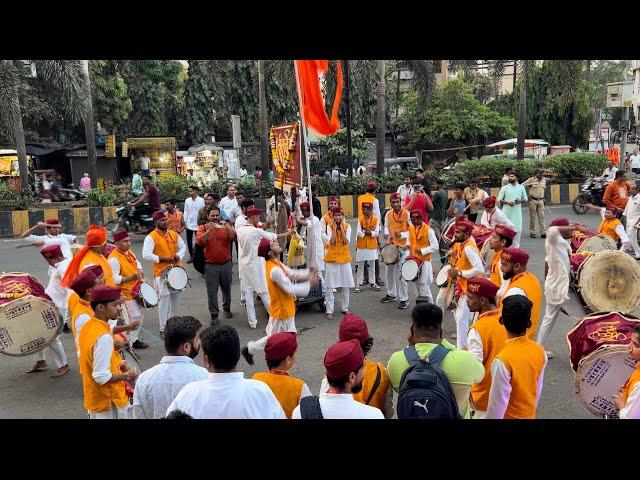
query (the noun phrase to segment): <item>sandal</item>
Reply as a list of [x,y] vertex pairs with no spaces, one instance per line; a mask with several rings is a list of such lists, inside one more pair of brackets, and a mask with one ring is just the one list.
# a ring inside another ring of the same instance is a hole
[[333,320],[333,314],[327,313],[325,315],[325,319],[328,320]]
[[70,371],[70,368],[68,364],[62,367],[61,367],[54,372],[51,376],[51,378],[58,378],[64,375]]
[[43,371],[47,369],[48,367],[47,363],[45,362],[44,364],[38,365],[38,363],[37,361],[36,365],[26,372],[29,373],[35,373]]

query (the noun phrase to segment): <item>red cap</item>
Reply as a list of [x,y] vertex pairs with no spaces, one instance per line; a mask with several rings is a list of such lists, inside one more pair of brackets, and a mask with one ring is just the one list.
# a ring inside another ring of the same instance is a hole
[[40,252],[42,256],[46,259],[62,258],[63,256],[62,251],[60,245],[49,245],[41,250]]
[[342,208],[338,206],[339,207],[334,207],[331,211],[332,214],[340,213],[344,213],[343,212]]
[[392,193],[390,196],[390,200],[401,200],[401,196],[400,194],[396,192],[397,193]]
[[508,238],[512,240],[516,237],[516,232],[510,228],[506,226],[502,225],[497,225],[494,229],[494,231],[500,235],[505,238]]
[[258,247],[258,255],[262,257],[266,257],[270,249],[270,246],[271,242],[269,239],[263,238],[260,243]]
[[90,225],[88,230],[85,236],[86,240],[86,246],[91,247],[95,247],[103,245],[107,239],[107,233],[106,228],[103,228],[96,225]]
[[366,185],[366,189],[369,190],[369,189],[373,189],[377,188],[377,183],[374,181],[368,181]]
[[161,210],[153,213],[152,217],[154,221],[161,219],[166,217],[166,212]]
[[95,275],[91,268],[86,268],[71,282],[70,287],[73,290],[79,295],[82,296],[86,291],[94,286],[98,276]]
[[410,211],[410,216],[419,215],[419,216],[422,220],[422,217],[423,219],[421,211],[417,209],[414,209]]
[[467,287],[469,292],[476,294],[482,297],[495,297],[499,289],[500,288],[488,279],[483,277],[471,277],[467,282]]
[[570,224],[569,220],[565,217],[561,217],[554,219],[550,224],[550,226],[569,226]]
[[495,207],[496,203],[496,198],[491,196],[490,197],[486,197],[483,202],[484,207],[487,208],[491,208]]
[[247,211],[247,217],[256,216],[257,216],[261,215],[262,211],[260,209],[256,208],[249,208]]
[[473,230],[475,224],[469,221],[464,220],[462,221],[457,221],[455,225],[455,230],[458,231],[462,230],[467,232],[471,234]]
[[362,209],[371,209],[373,208],[373,204],[370,202],[363,202],[362,205]]
[[45,222],[45,226],[61,226],[61,224],[59,220],[54,218],[50,219],[47,219]]
[[102,266],[98,265],[93,265],[89,266],[82,270],[84,271],[88,270],[93,272],[93,274],[97,277],[99,277],[104,273],[103,270]]
[[356,339],[337,343],[331,346],[327,351],[324,358],[324,364],[327,376],[333,378],[339,378],[344,377],[355,371],[364,364],[364,355],[360,344]]
[[339,341],[344,342],[353,339],[357,340],[363,347],[369,338],[369,335],[367,325],[364,319],[349,311],[344,317],[339,327]]
[[297,344],[296,333],[290,332],[281,332],[270,336],[267,340],[266,345],[264,350],[265,354],[265,359],[268,361],[274,361],[283,360],[288,356],[293,355],[297,349]]
[[310,211],[310,203],[308,201],[300,204],[300,209],[306,211]]
[[339,197],[337,196],[329,196],[328,198],[328,202],[338,202],[339,204]]
[[511,263],[518,263],[526,266],[528,262],[529,258],[528,253],[523,250],[519,248],[510,247],[503,249],[501,259],[507,261]]
[[91,289],[90,298],[92,302],[109,302],[119,300],[121,297],[121,289],[107,285],[100,285]]
[[113,236],[114,243],[124,239],[129,239],[130,237],[128,232],[124,230],[118,230]]

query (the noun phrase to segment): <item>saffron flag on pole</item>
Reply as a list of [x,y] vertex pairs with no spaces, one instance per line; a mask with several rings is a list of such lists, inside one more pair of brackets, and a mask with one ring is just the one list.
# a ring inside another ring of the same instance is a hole
[[335,133],[340,127],[338,113],[342,95],[343,79],[341,62],[337,61],[337,81],[335,97],[333,102],[331,119],[327,114],[321,87],[321,77],[327,73],[329,66],[329,60],[295,60],[296,70],[296,78],[298,85],[299,99],[302,112],[302,117],[306,127],[310,128],[319,134],[326,136]]

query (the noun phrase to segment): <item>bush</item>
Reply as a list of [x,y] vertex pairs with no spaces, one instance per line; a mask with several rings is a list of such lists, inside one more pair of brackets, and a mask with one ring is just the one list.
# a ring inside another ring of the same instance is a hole
[[177,175],[173,175],[169,176],[161,176],[155,179],[155,183],[160,192],[161,201],[169,199],[174,199],[178,201],[184,201],[189,196],[188,191],[188,187],[196,182],[193,180]]
[[95,188],[89,190],[86,194],[86,202],[88,207],[102,207],[118,205],[127,200],[128,196],[123,196],[121,186],[112,186],[102,190]]
[[0,182],[0,210],[27,210],[35,198],[30,188],[22,189],[14,187],[4,182]]

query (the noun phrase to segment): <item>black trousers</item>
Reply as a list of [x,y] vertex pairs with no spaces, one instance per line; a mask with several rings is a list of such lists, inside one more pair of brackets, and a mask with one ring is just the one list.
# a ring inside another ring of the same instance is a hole
[[186,236],[188,251],[190,256],[190,260],[194,259],[193,258],[193,242],[194,234],[198,232],[186,228]]
[[208,301],[208,308],[211,315],[216,317],[219,313],[218,298],[218,288],[222,290],[223,307],[224,311],[230,311],[231,296],[230,289],[231,291],[233,263],[229,261],[222,265],[207,263],[205,265],[205,280],[207,289]]

